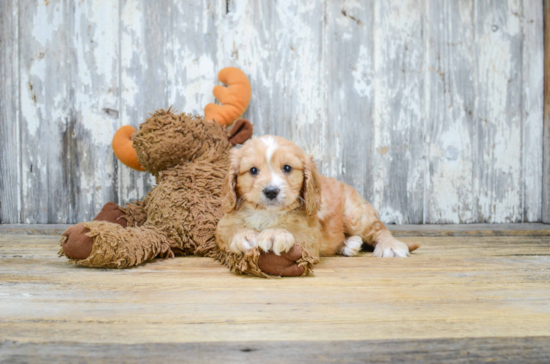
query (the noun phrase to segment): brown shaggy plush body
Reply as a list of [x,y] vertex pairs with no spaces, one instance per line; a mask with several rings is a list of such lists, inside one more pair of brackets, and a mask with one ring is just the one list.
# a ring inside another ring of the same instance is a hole
[[[100,219],[101,213],[95,221],[80,224],[79,230],[72,227],[62,237],[60,254],[69,257],[75,264],[91,267],[125,268],[137,265],[157,257],[172,257],[178,255],[197,255],[214,257],[236,273],[245,273],[263,277],[270,276],[257,268],[261,253],[257,248],[244,254],[227,253],[219,250],[215,241],[216,226],[223,213],[221,206],[221,190],[228,166],[228,156],[232,145],[224,128],[218,124],[206,122],[200,117],[160,110],[155,113],[140,126],[140,130],[133,136],[133,144],[140,164],[156,177],[157,184],[143,200],[118,208],[124,215],[116,220]],[[127,221],[126,227],[119,223],[121,217]]]

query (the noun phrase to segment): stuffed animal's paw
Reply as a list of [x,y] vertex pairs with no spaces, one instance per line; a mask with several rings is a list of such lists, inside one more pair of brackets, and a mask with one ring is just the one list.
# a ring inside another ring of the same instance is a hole
[[304,264],[300,265],[298,261],[302,259],[302,248],[295,244],[288,252],[277,255],[273,252],[265,252],[261,253],[258,263],[259,268],[265,273],[276,276],[290,277],[303,275],[306,268]]
[[[87,235],[91,231],[82,224],[84,223],[79,223],[68,228],[62,235],[61,244],[64,255],[71,259],[78,260],[86,259],[92,251],[93,243],[93,239]],[[125,213],[119,209],[118,205],[112,202],[107,202],[103,207],[99,214],[94,219],[94,221],[105,221],[121,225],[123,227],[127,227],[127,221],[124,217]]]
[[68,258],[77,260],[86,259],[91,253],[93,245],[93,239],[86,234],[91,231],[85,227],[83,223],[79,223],[68,228],[62,235],[61,245],[64,253]]
[[103,207],[99,214],[94,218],[94,221],[105,221],[118,224],[123,227],[127,227],[127,221],[125,217],[125,213],[119,209],[118,205],[112,202],[107,202]]

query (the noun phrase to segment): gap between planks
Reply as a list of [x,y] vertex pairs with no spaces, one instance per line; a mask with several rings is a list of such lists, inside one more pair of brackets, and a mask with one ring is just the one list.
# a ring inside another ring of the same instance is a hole
[[[412,237],[416,236],[420,237],[466,236],[478,237],[487,236],[550,236],[550,224],[538,223],[513,223],[511,224],[472,224],[422,225],[386,225],[389,230],[397,237]],[[59,235],[71,225],[69,224],[0,224],[0,234],[9,235]]]

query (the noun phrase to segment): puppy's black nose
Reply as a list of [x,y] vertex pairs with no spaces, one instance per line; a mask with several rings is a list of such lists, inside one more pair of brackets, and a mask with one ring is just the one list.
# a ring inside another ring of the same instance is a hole
[[277,197],[280,190],[278,188],[272,187],[266,187],[263,191],[264,194],[268,199],[272,200],[276,198]]

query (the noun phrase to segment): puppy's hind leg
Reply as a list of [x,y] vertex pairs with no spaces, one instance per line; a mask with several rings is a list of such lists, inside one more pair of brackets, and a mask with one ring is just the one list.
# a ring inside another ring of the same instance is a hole
[[[392,236],[391,232],[387,230],[383,223],[379,220],[375,209],[362,198],[357,191],[350,186],[345,185],[344,228],[346,235],[353,237],[357,236],[361,237],[362,241],[374,247],[373,255],[377,257],[407,257],[409,252],[421,247],[417,243],[406,244],[398,240]],[[347,255],[343,252],[347,247],[347,243],[342,250],[342,254]]]

